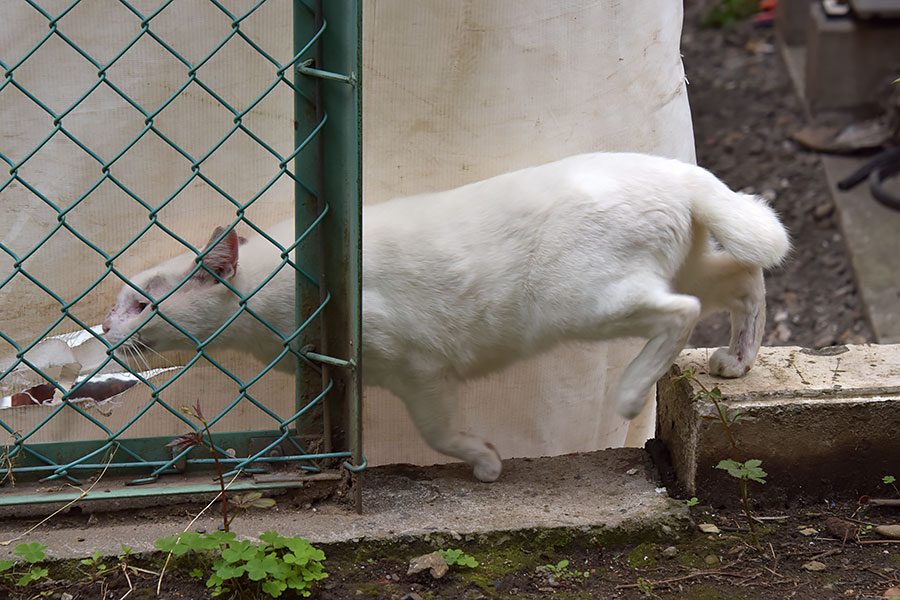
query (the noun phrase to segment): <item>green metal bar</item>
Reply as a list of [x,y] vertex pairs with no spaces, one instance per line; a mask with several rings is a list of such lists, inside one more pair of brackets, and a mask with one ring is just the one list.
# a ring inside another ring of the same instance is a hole
[[[357,85],[321,78],[323,102],[329,113],[329,119],[323,132],[325,173],[323,194],[332,210],[332,217],[323,223],[323,234],[327,240],[344,240],[344,252],[330,252],[325,258],[330,293],[335,300],[335,309],[325,312],[328,325],[327,355],[343,357],[361,367],[361,296],[362,132],[362,3],[358,0],[328,0],[322,2],[323,18],[329,27],[323,37],[322,62],[315,67],[333,73],[344,74]],[[332,369],[343,410],[338,417],[346,432],[343,442],[351,450],[353,467],[362,467],[365,463],[362,445],[362,406],[361,378],[359,369]],[[362,510],[361,492],[362,472],[353,472],[355,504],[358,511]]]
[[[318,191],[316,209],[320,215],[328,214],[328,206],[325,189],[325,135],[320,135],[317,141],[316,150],[316,187]],[[329,251],[324,237],[320,231],[317,242],[319,277],[319,303],[325,305],[329,302],[328,275],[325,268],[326,258]],[[333,451],[334,435],[332,416],[333,408],[331,396],[326,394],[322,403],[322,419],[324,435],[323,447],[326,452]],[[316,120],[323,128],[328,119],[324,104],[323,93],[323,81],[315,80],[315,94]],[[316,35],[323,35],[327,30],[323,13],[321,0],[316,0],[314,8]],[[320,374],[320,384],[323,390],[329,390],[334,387],[328,362],[319,364]],[[328,353],[328,329],[327,318],[319,319],[319,343],[323,352]],[[315,58],[306,60],[301,64],[323,64],[323,39],[319,39],[315,46]]]
[[[309,189],[302,181],[315,181],[318,163],[317,146],[311,143],[314,134],[322,135],[321,130],[322,124],[317,118],[317,102],[315,85],[294,74],[294,151],[287,159],[293,161],[294,181],[294,203],[295,243],[292,248],[295,264],[308,271],[312,271],[317,261],[315,235],[310,235],[309,224],[317,220],[318,186]],[[313,53],[322,30],[316,27],[314,11],[302,1],[294,0],[293,7],[294,29],[294,60]],[[315,342],[314,328],[302,328],[298,325],[308,322],[310,306],[317,304],[318,286],[311,286],[301,277],[299,271],[295,273],[295,322],[300,333],[292,339],[292,347],[296,349]],[[314,396],[314,390],[317,385],[313,374],[306,366],[298,353],[295,357],[295,410],[300,411]],[[299,422],[293,423],[293,434],[301,431]]]

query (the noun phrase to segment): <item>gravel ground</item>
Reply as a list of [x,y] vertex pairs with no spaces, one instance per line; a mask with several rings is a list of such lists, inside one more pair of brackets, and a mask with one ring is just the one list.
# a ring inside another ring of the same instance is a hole
[[[712,171],[733,188],[767,196],[791,232],[794,248],[785,264],[767,275],[767,325],[764,344],[814,347],[874,341],[872,331],[863,314],[863,309],[818,154],[804,150],[790,139],[790,134],[805,125],[804,111],[783,64],[771,28],[758,28],[746,19],[732,30],[702,29],[698,25],[705,2],[687,0],[682,48],[693,120],[698,163]],[[697,347],[726,345],[729,336],[727,316],[718,314],[698,324],[690,343]]]

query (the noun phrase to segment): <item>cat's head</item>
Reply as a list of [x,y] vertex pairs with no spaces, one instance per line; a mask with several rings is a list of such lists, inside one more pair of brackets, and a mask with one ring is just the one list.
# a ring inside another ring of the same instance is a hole
[[115,305],[103,319],[102,326],[105,339],[113,345],[125,340],[119,348],[119,354],[127,358],[132,354],[140,355],[146,347],[155,352],[195,349],[197,344],[168,321],[173,322],[200,341],[204,341],[231,317],[237,307],[237,296],[222,281],[229,282],[237,272],[239,246],[242,240],[233,230],[222,236],[225,229],[219,226],[202,252],[202,267],[194,271],[198,261],[197,255],[191,252],[158,264],[130,278],[120,291]]

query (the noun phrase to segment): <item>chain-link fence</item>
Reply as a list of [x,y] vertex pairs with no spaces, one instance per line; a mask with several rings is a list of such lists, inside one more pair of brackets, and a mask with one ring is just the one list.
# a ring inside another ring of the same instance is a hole
[[[16,477],[76,482],[98,472],[121,473],[132,483],[154,483],[160,475],[209,468],[217,460],[229,473],[268,474],[270,485],[296,485],[301,477],[271,477],[272,466],[286,463],[314,473],[338,465],[360,469],[359,382],[355,372],[359,349],[360,92],[358,83],[360,7],[351,1],[197,0],[193,2],[150,0],[23,0],[7,8],[0,31],[0,160],[9,168],[0,178],[0,424],[7,438],[2,456],[6,486],[0,504],[48,500],[46,495],[17,495],[10,485]],[[238,307],[225,323],[250,317],[279,336],[283,351],[265,364],[213,349],[223,328],[199,340],[159,306],[204,266],[205,243],[213,224],[248,235],[261,235],[277,248],[281,263],[259,286],[239,294]],[[164,318],[191,340],[193,353],[128,360],[102,337],[100,322],[122,284],[146,294],[152,309],[145,320]],[[266,283],[284,271],[295,276],[296,330],[280,331],[252,306]],[[196,255],[194,267],[163,297],[152,297],[128,278],[157,261],[187,251]],[[174,434],[211,432],[215,452],[167,446]],[[296,234],[293,244],[280,243],[267,233],[271,224],[293,214]],[[285,394],[288,379],[272,370],[281,358],[296,361],[296,388]],[[202,407],[209,430],[181,409],[197,402]]]

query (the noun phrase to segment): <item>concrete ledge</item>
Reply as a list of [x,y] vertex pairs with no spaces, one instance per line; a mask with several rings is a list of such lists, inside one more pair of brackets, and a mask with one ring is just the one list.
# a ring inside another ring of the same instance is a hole
[[[733,380],[714,378],[707,373],[708,348],[685,351],[671,371],[658,385],[657,438],[668,447],[680,491],[708,503],[733,503],[737,498],[735,480],[725,472],[714,468],[721,459],[760,459],[768,476],[766,485],[753,484],[752,495],[762,501],[776,503],[836,497],[857,497],[875,489],[884,474],[896,474],[900,460],[900,345],[863,345],[826,348],[818,351],[793,347],[763,348],[754,369],[744,378]],[[691,400],[700,388],[692,381],[673,382],[676,375],[688,368],[696,369],[696,378],[708,388],[718,386],[723,396],[721,403],[726,410],[742,409],[755,420],[731,426],[739,448],[734,453],[711,401],[705,399]]]
[[[328,502],[296,505],[287,494],[280,496],[274,509],[253,511],[238,517],[231,527],[241,538],[253,538],[270,529],[286,536],[300,535],[319,545],[360,540],[403,541],[441,537],[475,536],[547,530],[625,538],[639,534],[669,537],[687,529],[690,523],[685,503],[670,499],[658,485],[652,463],[643,449],[621,449],[540,459],[514,459],[504,461],[504,472],[498,482],[486,484],[475,481],[468,466],[456,464],[433,467],[394,466],[369,469],[363,475],[364,514],[358,515],[344,503]],[[180,533],[189,524],[194,507],[179,506],[107,512],[97,503],[79,503],[76,510],[61,514],[27,536],[27,541],[45,543],[50,558],[81,558],[99,551],[105,556],[118,554],[123,543],[138,552],[152,551],[155,540]],[[17,517],[0,521],[0,543],[18,537],[37,520]],[[212,509],[196,522],[192,530],[214,531],[222,519],[217,507]],[[15,543],[0,547],[0,559],[11,559]]]

